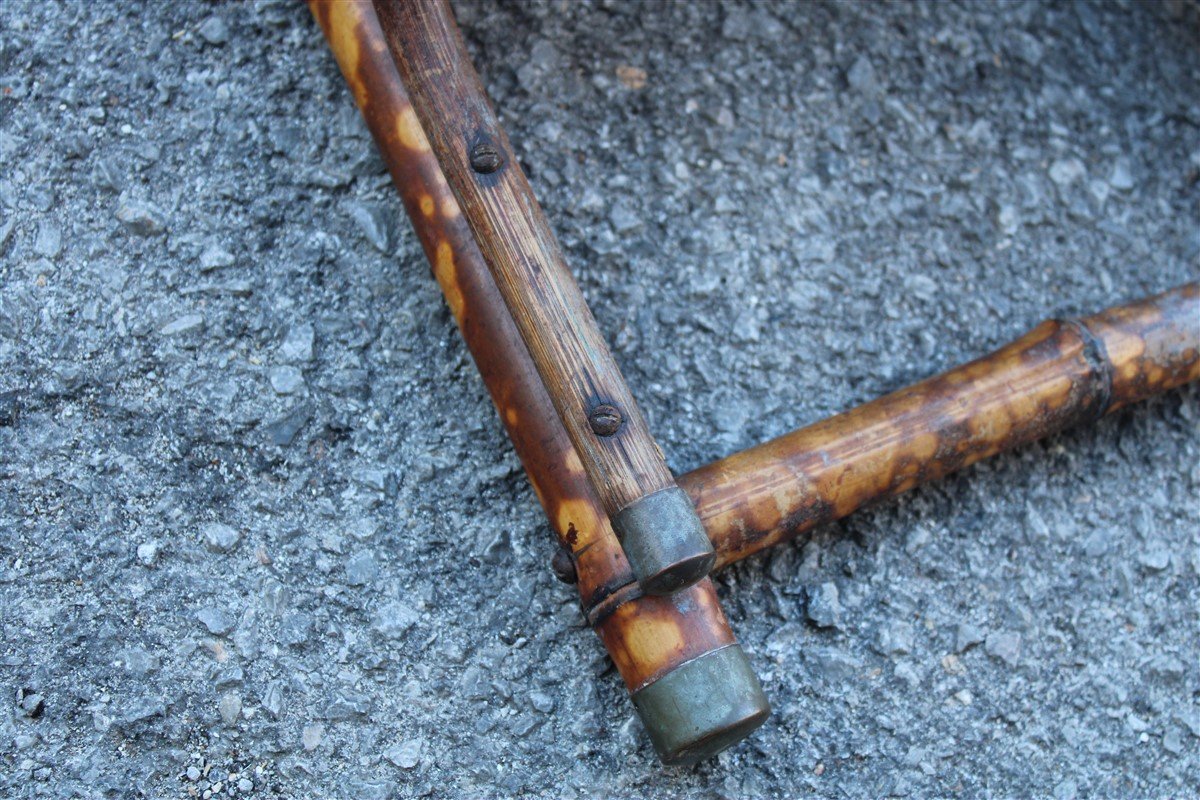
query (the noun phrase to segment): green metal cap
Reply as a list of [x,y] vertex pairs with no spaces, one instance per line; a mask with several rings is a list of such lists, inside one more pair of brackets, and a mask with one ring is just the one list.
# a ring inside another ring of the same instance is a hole
[[653,595],[669,595],[702,580],[715,562],[716,554],[689,496],[677,487],[670,487],[642,497],[612,516],[611,523],[628,561],[644,592]]
[[632,698],[664,765],[691,765],[714,755],[743,739],[764,722],[770,714],[769,703],[740,645],[732,644],[691,660],[632,694]]

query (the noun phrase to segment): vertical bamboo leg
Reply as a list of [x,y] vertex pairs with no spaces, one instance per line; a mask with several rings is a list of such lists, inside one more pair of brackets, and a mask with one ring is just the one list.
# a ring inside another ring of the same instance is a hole
[[309,4],[330,45],[389,170],[446,299],[508,433],[575,573],[584,611],[612,657],[665,763],[688,763],[725,748],[744,737],[767,717],[770,708],[719,606],[712,582],[706,579],[669,597],[643,595],[540,379],[414,115],[382,37],[370,0],[310,0]]
[[469,226],[586,473],[645,592],[668,594],[705,576],[713,563],[714,553],[688,497],[677,486],[593,318],[473,68],[447,0],[376,0],[375,8],[405,87],[431,148]]

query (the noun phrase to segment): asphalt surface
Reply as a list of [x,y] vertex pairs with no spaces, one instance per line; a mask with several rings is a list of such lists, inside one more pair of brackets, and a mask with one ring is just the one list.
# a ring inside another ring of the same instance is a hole
[[[776,709],[752,740],[694,769],[663,769],[572,591],[550,573],[551,538],[321,35],[301,3],[52,3],[6,0],[0,17],[0,797],[670,797],[1197,797],[1200,773],[1200,392],[1190,387],[981,465],[722,573],[723,604]],[[479,67],[594,310],[674,469],[684,471],[985,353],[1052,315],[1086,313],[1196,279],[1200,263],[1200,24],[1194,3],[669,4],[456,2]]]

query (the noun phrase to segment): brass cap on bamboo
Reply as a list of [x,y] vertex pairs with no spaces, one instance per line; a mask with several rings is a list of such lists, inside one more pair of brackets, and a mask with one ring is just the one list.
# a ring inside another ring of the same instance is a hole
[[706,576],[715,562],[715,551],[688,495],[677,487],[670,487],[642,497],[615,514],[610,521],[642,590],[647,594],[658,595],[672,594],[697,582]]
[[769,717],[771,709],[745,654],[739,644],[730,644],[689,661],[632,694],[633,701],[664,765],[690,765],[715,755],[746,737]]

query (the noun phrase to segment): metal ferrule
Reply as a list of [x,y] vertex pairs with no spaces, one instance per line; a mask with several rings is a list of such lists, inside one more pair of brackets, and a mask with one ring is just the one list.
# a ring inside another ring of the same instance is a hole
[[771,708],[746,656],[738,644],[731,644],[688,661],[632,694],[632,699],[663,762],[669,765],[689,765],[708,758],[746,737],[769,717]]
[[671,487],[640,498],[614,515],[611,520],[613,528],[642,590],[648,594],[659,595],[671,594],[695,583],[707,575],[716,559],[714,549],[688,495],[677,487]]

